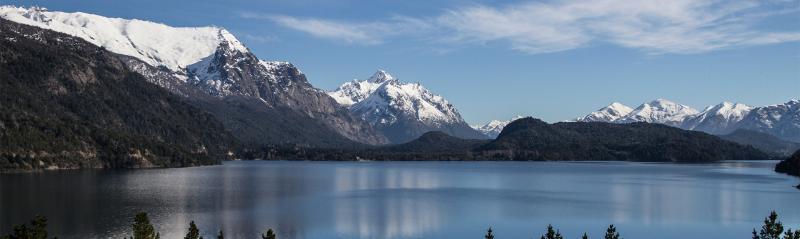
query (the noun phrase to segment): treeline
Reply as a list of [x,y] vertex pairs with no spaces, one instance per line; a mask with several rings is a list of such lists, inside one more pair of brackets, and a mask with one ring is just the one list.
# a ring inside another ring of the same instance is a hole
[[[782,222],[778,221],[778,216],[776,212],[772,211],[769,216],[764,219],[764,223],[759,231],[754,228],[752,232],[752,239],[800,239],[800,229],[794,231],[788,228],[784,228]],[[564,237],[559,230],[555,229],[552,225],[548,225],[544,234],[539,237],[541,239],[563,239]],[[603,237],[605,239],[622,239],[619,232],[617,232],[617,228],[612,224],[606,230]],[[495,239],[494,232],[491,227],[490,227],[484,237],[486,239]],[[588,234],[584,232],[581,237],[583,239],[589,239]]]
[[752,147],[740,145],[703,132],[689,131],[664,125],[646,123],[614,124],[598,122],[571,122],[550,124],[534,118],[523,118],[510,123],[495,140],[476,140],[462,139],[439,132],[428,132],[417,139],[403,144],[375,147],[322,149],[299,146],[267,146],[242,155],[246,158],[257,159],[307,160],[371,160],[380,161],[403,160],[453,160],[476,161],[483,160],[544,161],[570,161],[574,160],[675,162],[688,163],[700,163],[724,160],[753,160],[770,159],[771,156]]
[[[764,219],[764,223],[758,232],[754,227],[752,234],[752,239],[800,239],[800,229],[794,231],[788,228],[784,228],[782,222],[778,221],[778,214],[773,210],[769,216]],[[47,229],[47,218],[40,216],[36,216],[30,223],[30,225],[24,224],[13,226],[13,233],[2,237],[2,239],[49,239]],[[135,215],[132,226],[132,234],[131,239],[160,239],[160,235],[150,221],[147,213],[142,212]],[[552,225],[548,225],[545,232],[538,238],[545,239],[563,239],[564,237],[559,230],[554,228]],[[184,239],[204,239],[200,234],[200,230],[193,221],[191,221]],[[612,224],[606,229],[603,239],[622,239],[616,227]],[[276,239],[277,236],[275,231],[270,228],[261,234],[261,239]],[[495,239],[494,232],[490,226],[483,238],[487,239]],[[216,239],[224,239],[224,233],[221,229],[217,234]],[[581,239],[589,239],[588,234],[584,232]]]
[[[800,178],[800,150],[797,150],[793,155],[777,164],[775,170],[776,172],[789,174],[790,175],[799,176]],[[798,185],[798,188],[800,188],[800,185]]]

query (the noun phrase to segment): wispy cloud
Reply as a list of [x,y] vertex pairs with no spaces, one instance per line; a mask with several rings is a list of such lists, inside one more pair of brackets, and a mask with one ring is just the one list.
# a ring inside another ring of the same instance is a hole
[[498,42],[508,44],[510,48],[532,54],[563,51],[588,46],[594,43],[609,43],[628,48],[638,49],[651,53],[699,53],[732,47],[771,44],[794,41],[800,41],[800,32],[781,32],[759,29],[758,23],[775,16],[799,13],[797,1],[701,0],[640,1],[618,0],[566,0],[564,1],[526,2],[498,7],[481,5],[458,8],[445,11],[440,15],[420,18],[398,17],[372,22],[349,22],[275,15],[242,14],[242,17],[267,19],[286,27],[308,33],[316,37],[369,45],[380,44],[397,37],[416,37],[429,40],[435,44],[482,44]]
[[427,22],[416,19],[399,16],[391,18],[390,21],[382,22],[358,23],[308,18],[300,18],[282,15],[247,13],[242,13],[240,17],[254,19],[266,19],[288,28],[308,33],[316,37],[359,44],[374,45],[383,43],[385,38],[389,37],[415,33],[429,27]]

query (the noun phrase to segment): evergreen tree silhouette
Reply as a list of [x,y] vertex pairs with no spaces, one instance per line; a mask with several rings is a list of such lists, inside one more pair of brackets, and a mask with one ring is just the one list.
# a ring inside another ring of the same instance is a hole
[[559,231],[555,230],[554,230],[553,226],[549,224],[547,228],[547,230],[546,234],[543,235],[539,238],[544,239],[563,239]]
[[26,224],[16,225],[13,228],[13,234],[8,235],[1,238],[8,239],[47,239],[48,235],[47,230],[47,219],[42,216],[38,215],[33,218],[30,222],[30,229]]
[[494,239],[493,231],[492,230],[490,226],[489,228],[486,235],[485,234],[485,239]]
[[604,238],[607,239],[621,239],[619,234],[616,230],[615,226],[612,223],[607,230]]
[[155,231],[154,227],[150,222],[147,213],[141,212],[135,216],[134,223],[132,226],[133,230],[133,235],[132,239],[158,239],[160,238],[159,234]]
[[272,229],[271,228],[267,230],[266,234],[262,234],[262,239],[276,239],[276,235]]
[[194,221],[191,221],[190,223],[189,230],[184,238],[185,239],[202,239],[202,238],[199,234],[199,230],[196,225]]

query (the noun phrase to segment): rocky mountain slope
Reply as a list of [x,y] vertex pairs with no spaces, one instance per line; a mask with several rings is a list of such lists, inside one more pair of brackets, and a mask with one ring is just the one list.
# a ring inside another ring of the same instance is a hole
[[763,151],[779,157],[786,157],[788,156],[800,148],[800,143],[783,140],[775,136],[765,133],[742,129],[738,129],[731,133],[724,135],[720,135],[721,138],[744,145],[749,145]]
[[778,137],[779,138],[796,142],[800,142],[800,100],[791,100],[785,103],[761,107],[757,107],[752,110],[735,125],[735,128],[747,129],[759,132],[767,133]]
[[706,132],[712,134],[726,134],[731,132],[735,128],[734,126],[742,120],[753,108],[753,107],[738,103],[723,102],[717,105],[707,107],[706,109],[698,114],[688,118],[681,124],[681,128]]
[[442,97],[433,93],[418,83],[405,83],[393,77],[385,71],[379,70],[369,78],[365,80],[356,80],[345,83],[333,91],[328,93],[340,104],[347,107],[355,115],[365,120],[389,138],[391,142],[398,143],[408,142],[430,131],[441,131],[454,136],[464,138],[485,138],[484,135],[470,127],[463,119],[455,107]]
[[[334,147],[351,144],[355,141],[368,144],[382,144],[388,142],[386,138],[358,117],[353,117],[347,109],[340,106],[323,91],[313,87],[296,67],[289,63],[262,61],[226,30],[218,27],[174,27],[146,21],[111,18],[85,13],[52,12],[41,8],[22,8],[3,6],[0,10],[0,17],[13,21],[56,31],[78,37],[112,52],[131,57],[125,63],[133,70],[143,75],[150,81],[186,98],[194,104],[215,114],[237,136],[252,135],[240,138],[248,144],[308,143],[313,144],[325,142],[319,147]],[[300,129],[296,124],[309,129],[319,129],[323,132],[334,132],[322,140],[289,131],[277,132],[271,130]],[[273,135],[283,135],[289,137],[277,139]],[[267,127],[257,124],[282,124]],[[230,112],[233,107],[239,107],[237,112]],[[260,119],[271,119],[265,122]],[[231,115],[239,116],[231,119]]]
[[170,167],[215,164],[231,156],[237,144],[233,136],[210,114],[184,102],[181,98],[158,86],[151,84],[142,76],[131,70],[119,56],[76,37],[0,19],[0,90],[0,155],[0,169],[25,170],[49,168],[87,168]]

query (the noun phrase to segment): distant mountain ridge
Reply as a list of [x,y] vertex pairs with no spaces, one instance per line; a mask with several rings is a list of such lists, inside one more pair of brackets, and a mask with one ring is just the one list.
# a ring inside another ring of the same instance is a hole
[[[625,108],[618,103],[613,103],[614,107],[608,106],[579,118],[575,121],[588,122],[600,122],[623,123],[642,122],[659,123],[690,130],[696,130],[718,135],[729,134],[739,129],[749,130],[769,134],[787,141],[800,142],[800,100],[791,100],[782,104],[758,107],[753,107],[739,103],[724,102],[706,108],[702,111],[698,111],[688,106],[679,104],[663,99],[658,99],[641,105],[626,115],[624,110],[618,112],[610,109],[615,108]],[[620,115],[625,114],[620,117],[606,117],[606,115]]]
[[788,156],[799,149],[800,149],[800,143],[783,140],[775,136],[766,133],[743,129],[738,129],[731,133],[719,136],[723,139],[738,143],[744,145],[749,145],[768,153],[781,157]]
[[626,124],[616,124],[601,122],[563,122],[551,124],[532,118],[524,118],[515,121],[506,126],[496,140],[482,146],[476,150],[491,158],[503,158],[513,160],[619,160],[642,161],[691,162],[706,162],[722,160],[769,159],[770,156],[754,148],[733,143],[705,133],[688,131],[659,124],[641,122]]
[[464,138],[485,138],[484,135],[470,127],[463,119],[457,109],[444,98],[430,91],[418,83],[408,83],[400,81],[384,70],[379,70],[366,80],[355,80],[345,83],[336,89],[327,93],[343,106],[348,107],[353,114],[360,117],[379,130],[394,143],[405,143],[431,131],[441,131],[454,136]]
[[614,102],[609,105],[587,115],[576,119],[576,121],[583,122],[613,122],[618,120],[630,114],[634,110],[629,107],[618,102]]
[[640,122],[655,123],[659,123],[678,127],[682,125],[683,121],[699,113],[696,109],[664,99],[657,99],[650,102],[644,103],[626,115],[612,122],[625,123]]
[[328,150],[296,148],[273,150],[279,152],[265,157],[271,159],[284,159],[289,158],[311,160],[483,160],[540,161],[583,161],[602,160],[697,163],[713,162],[723,160],[755,160],[772,159],[773,157],[751,146],[740,145],[703,132],[685,130],[660,124],[639,122],[627,124],[618,124],[599,122],[563,122],[552,124],[529,117],[516,120],[507,125],[495,140],[460,139],[441,132],[429,132],[414,140],[403,144],[384,146],[361,150]]
[[511,122],[515,120],[523,118],[524,117],[518,115],[509,120],[503,120],[505,121],[497,120],[493,120],[483,125],[471,126],[475,129],[479,131],[488,137],[492,139],[496,138],[500,133],[505,126]]

